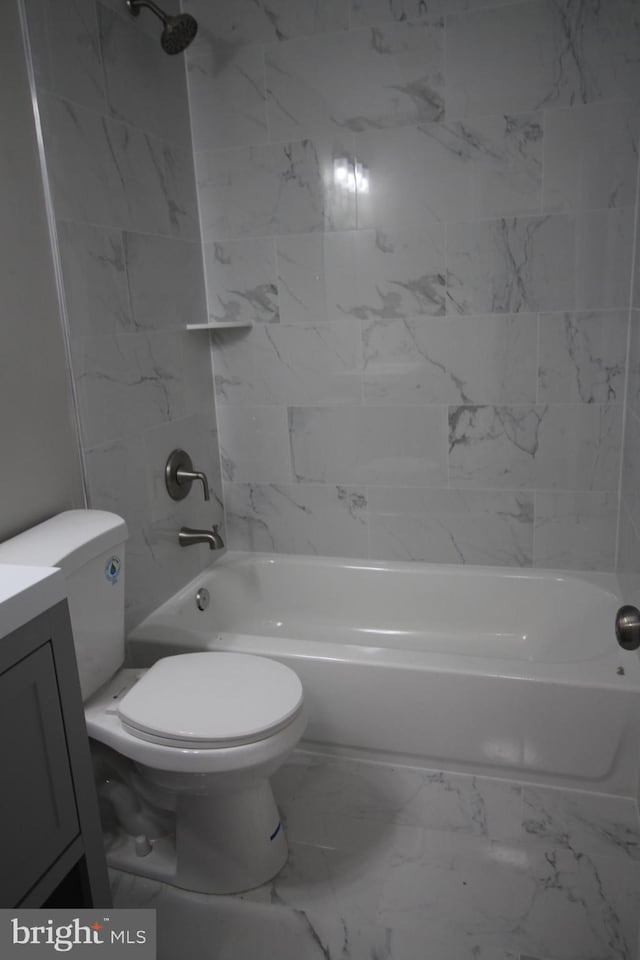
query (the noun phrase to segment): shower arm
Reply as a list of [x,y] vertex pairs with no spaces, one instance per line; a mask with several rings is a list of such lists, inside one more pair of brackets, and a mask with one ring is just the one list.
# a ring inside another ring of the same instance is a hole
[[126,4],[129,10],[130,14],[137,17],[139,15],[141,7],[148,7],[165,25],[167,21],[167,16],[153,0],[126,0]]

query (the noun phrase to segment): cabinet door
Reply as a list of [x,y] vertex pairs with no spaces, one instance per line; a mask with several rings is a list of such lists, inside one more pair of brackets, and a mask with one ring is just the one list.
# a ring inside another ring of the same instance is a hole
[[0,773],[3,783],[0,793],[0,904],[5,907],[16,905],[78,833],[78,820],[54,665],[50,644],[45,644],[0,675]]

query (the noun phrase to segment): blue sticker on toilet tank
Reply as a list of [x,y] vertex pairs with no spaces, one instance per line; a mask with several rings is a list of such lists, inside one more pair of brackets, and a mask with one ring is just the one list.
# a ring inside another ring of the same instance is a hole
[[109,559],[105,565],[105,576],[113,586],[117,583],[121,568],[121,562],[119,557],[114,556]]

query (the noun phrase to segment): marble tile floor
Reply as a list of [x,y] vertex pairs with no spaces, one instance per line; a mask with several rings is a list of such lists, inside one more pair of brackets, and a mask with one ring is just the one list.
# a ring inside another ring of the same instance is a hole
[[634,801],[299,750],[274,778],[274,790],[288,833],[291,857],[274,881],[239,896],[219,897],[191,893],[113,871],[115,906],[151,906],[157,909],[159,960],[441,960],[635,960],[640,909],[640,823]]

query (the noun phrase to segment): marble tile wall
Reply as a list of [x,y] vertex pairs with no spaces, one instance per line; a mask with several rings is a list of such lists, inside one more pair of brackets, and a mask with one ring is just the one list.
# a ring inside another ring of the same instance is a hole
[[636,198],[636,228],[634,242],[634,265],[631,289],[628,371],[623,449],[619,528],[618,574],[622,585],[624,598],[627,603],[640,604],[640,387],[640,170]]
[[[206,318],[205,293],[184,61],[161,52],[157,21],[146,10],[134,21],[118,0],[25,0],[48,168],[54,203],[91,506],[123,514],[130,528],[127,552],[127,620],[131,626],[178,589],[209,561],[205,548],[180,549],[176,540],[180,524],[207,525],[222,519],[221,487],[210,356],[184,325]],[[205,505],[196,489],[179,505],[168,499],[161,476],[166,457],[176,445],[188,449],[198,469],[206,470],[212,489],[212,502]]]
[[608,570],[614,567],[640,113],[640,21],[634,0],[579,5],[567,0],[434,0],[217,0],[188,0],[201,32],[186,57],[210,318],[252,320],[254,328],[216,333],[212,342],[228,536],[235,548],[438,561],[548,566]]

